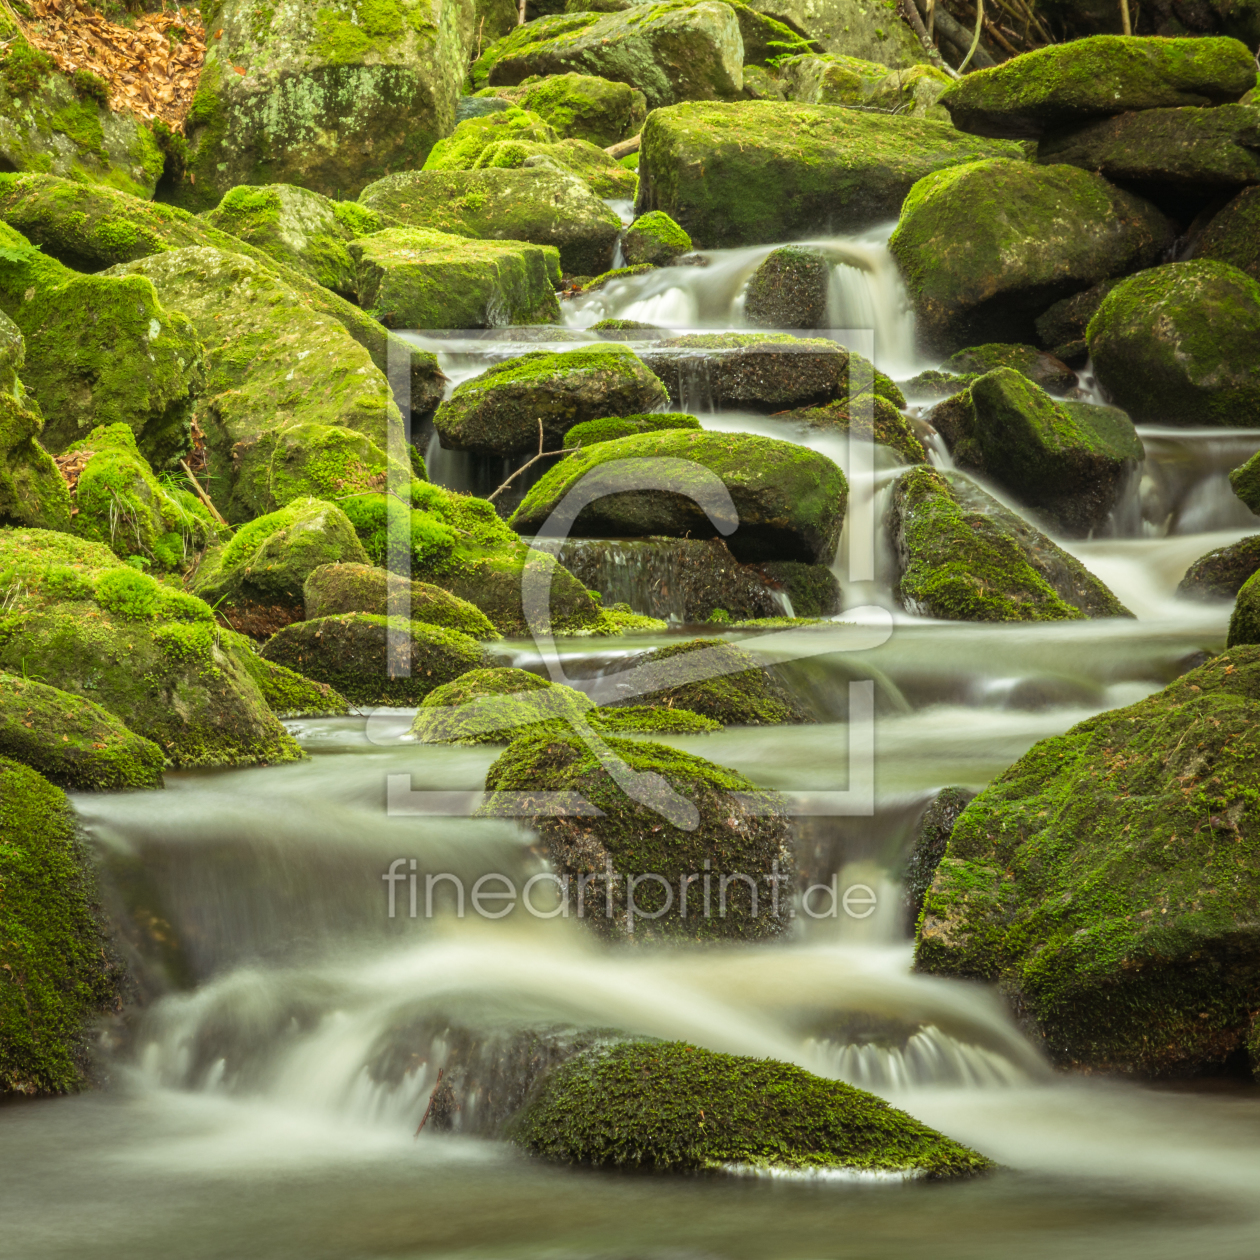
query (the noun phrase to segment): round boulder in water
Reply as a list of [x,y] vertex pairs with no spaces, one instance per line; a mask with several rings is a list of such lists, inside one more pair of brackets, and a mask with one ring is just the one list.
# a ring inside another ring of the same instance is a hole
[[1215,549],[1196,560],[1183,577],[1176,592],[1179,597],[1207,600],[1214,599],[1234,599],[1248,579],[1260,569],[1260,535],[1254,535],[1222,548]]
[[638,217],[627,231],[623,241],[623,249],[627,263],[634,265],[647,263],[665,267],[680,255],[688,252],[693,245],[687,233],[665,213],[660,211],[651,211]]
[[830,268],[821,250],[802,246],[786,246],[775,250],[761,263],[750,279],[745,298],[745,316],[749,324],[773,328],[826,328],[830,279]]
[[475,669],[429,693],[421,704],[410,733],[422,743],[508,743],[530,725],[587,713],[595,707],[592,701],[574,688],[556,685],[539,675],[515,668]]

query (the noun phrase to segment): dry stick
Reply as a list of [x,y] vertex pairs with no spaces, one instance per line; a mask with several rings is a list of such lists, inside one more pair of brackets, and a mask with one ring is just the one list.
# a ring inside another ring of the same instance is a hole
[[975,54],[980,42],[984,12],[984,0],[976,0],[976,22],[974,36],[968,53],[958,68],[960,74],[963,73]]
[[1123,29],[1124,36],[1132,36],[1132,28],[1128,0],[1120,0],[1120,5]]
[[[445,1068],[440,1066],[434,1088],[430,1095],[428,1104],[419,1124],[414,1137],[417,1138],[427,1122],[431,1112],[433,1105],[434,1098],[440,1085]],[[524,0],[522,0],[522,11],[524,7]]]
[[229,525],[219,512],[192,472],[187,462],[181,458],[179,463],[195,490],[199,498],[210,511],[218,522],[226,527]]
[[525,24],[526,4],[526,0],[520,0],[518,15],[518,26]]
[[575,447],[545,452],[541,451],[518,469],[499,487],[487,497],[487,501],[493,502],[497,496],[503,492],[514,480],[535,463],[544,458],[563,454],[574,453],[582,448]]
[[603,150],[612,158],[619,159],[640,150],[641,132],[640,134],[607,147]]

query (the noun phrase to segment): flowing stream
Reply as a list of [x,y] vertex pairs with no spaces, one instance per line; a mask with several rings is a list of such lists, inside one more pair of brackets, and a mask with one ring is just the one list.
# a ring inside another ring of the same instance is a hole
[[[883,645],[855,650],[845,627],[824,628],[807,656],[783,664],[784,676],[819,718],[818,725],[736,729],[672,742],[790,795],[801,868],[812,883],[867,887],[875,903],[859,916],[799,913],[786,943],[709,951],[604,950],[540,896],[499,919],[457,914],[447,881],[425,914],[424,874],[507,875],[519,886],[546,870],[527,829],[511,821],[386,813],[388,776],[409,774],[412,791],[477,792],[498,749],[418,746],[402,739],[409,713],[291,723],[311,760],[277,768],[169,776],[165,793],[74,798],[94,843],[113,913],[125,924],[144,1011],[104,1035],[105,1091],[0,1109],[0,1196],[5,1257],[453,1257],[556,1260],[810,1260],[817,1257],[1250,1257],[1260,1236],[1260,1089],[1236,1080],[1158,1087],[1055,1075],[984,987],[915,975],[897,875],[918,816],[941,786],[981,788],[1036,741],[1156,690],[1223,644],[1230,606],[1178,600],[1175,587],[1193,559],[1256,529],[1224,477],[1260,445],[1260,433],[1149,430],[1146,464],[1104,538],[1064,545],[1116,592],[1136,618],[1029,626],[942,624],[905,615],[892,599],[889,556],[878,554],[874,579],[847,581],[844,538],[836,561],[846,605],[887,609],[892,631]],[[675,1179],[583,1173],[539,1165],[491,1138],[494,1091],[512,1083],[500,1049],[516,1029],[575,1025],[689,1040],[716,1050],[778,1058],[866,1087],[1007,1166],[999,1174],[962,1185],[898,1185],[828,1179]],[[591,339],[590,325],[611,315],[685,329],[743,327],[741,290],[768,247],[705,254],[708,265],[665,268],[565,303],[565,327],[451,340],[417,333],[456,383],[508,354]],[[918,370],[911,315],[881,232],[819,242],[833,260],[832,327],[873,329],[876,365],[901,379]],[[834,816],[810,804],[848,787],[851,681],[874,680],[874,815]],[[669,635],[561,642],[560,661],[574,685],[594,691],[629,654],[678,638]],[[442,1064],[458,1047],[479,1080],[451,1133],[415,1132]],[[710,412],[702,425],[806,441],[845,464],[848,442],[793,430],[766,416]],[[434,480],[477,491],[506,472],[439,449],[434,439],[428,458]],[[391,919],[382,874],[400,857],[420,872],[419,913],[409,915],[405,883]],[[501,645],[512,665],[546,672],[538,647],[526,640]],[[877,508],[895,469],[879,461],[868,479]],[[776,660],[773,641],[726,634]],[[625,594],[636,598],[634,551],[627,548]]]

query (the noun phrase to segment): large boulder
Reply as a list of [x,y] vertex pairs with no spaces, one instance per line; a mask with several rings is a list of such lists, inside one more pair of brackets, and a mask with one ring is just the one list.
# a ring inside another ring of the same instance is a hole
[[26,358],[22,377],[46,418],[41,440],[50,451],[62,451],[99,425],[123,423],[133,430],[143,452],[154,464],[167,466],[189,451],[193,396],[201,382],[201,350],[188,319],[165,306],[147,278],[77,274],[32,246],[21,234],[0,222],[0,307],[24,333]]
[[1112,186],[1099,176],[1068,166],[1041,166],[1001,159],[973,163],[930,175],[915,186],[906,199],[889,245],[905,277],[916,311],[918,337],[925,348],[947,353],[976,343],[1035,340],[1034,320],[1052,302],[1111,277],[1156,264],[1173,241],[1173,227],[1153,205]]
[[907,69],[927,61],[927,55],[909,26],[877,6],[868,6],[861,0],[755,0],[751,7],[769,13],[798,31],[806,32],[818,48],[825,52],[863,60],[896,69]]
[[1012,367],[1001,367],[978,378],[965,392],[937,406],[929,419],[947,443],[956,468],[988,476],[1068,537],[1088,537],[1106,524],[1130,475],[1145,458],[1144,448],[1129,418],[1119,409],[1076,402],[1058,402]]
[[552,126],[561,137],[581,139],[605,148],[639,133],[647,111],[644,94],[628,84],[597,76],[570,72],[526,80],[517,86],[485,88],[478,96],[496,95],[536,114]]
[[1255,910],[1260,884],[1256,855],[1260,836],[1260,646],[1227,651],[1137,704],[1102,714],[1034,747],[979,795],[959,818],[926,900],[915,953],[919,971],[997,983],[1057,1064],[1084,1070],[1158,1077],[1216,1071],[1245,1050],[1260,996],[1260,945]]
[[[616,738],[604,741],[616,760],[604,760],[575,733],[546,728],[517,738],[488,770],[483,815],[519,815],[531,796],[539,791],[572,793],[602,812],[597,818],[578,814],[544,815],[531,819],[551,868],[566,883],[562,894],[571,913],[602,939],[629,942],[759,940],[777,937],[789,927],[794,865],[789,825],[779,800],[734,771],[664,745]],[[681,913],[680,880],[709,870],[711,874],[711,899],[705,903],[700,879],[688,886],[687,914]],[[617,777],[637,789],[634,799],[627,795]],[[610,881],[604,873],[609,865],[616,874]],[[579,886],[586,895],[579,909]],[[633,892],[633,913],[626,892]]]
[[249,674],[238,647],[220,634],[213,612],[203,601],[161,583],[118,560],[105,546],[63,534],[29,529],[0,529],[0,575],[5,575],[7,615],[0,630],[0,670],[37,678],[58,689],[87,697],[122,721],[132,732],[154,742],[177,768],[224,766],[292,761],[302,757],[300,749],[272,714]]
[[[1227,646],[1246,645],[1260,645],[1260,581],[1253,575],[1240,587],[1228,629]],[[1260,1054],[1255,1065],[1260,1071]]]
[[0,966],[6,977],[0,985],[0,1096],[74,1093],[87,1083],[90,1062],[89,1021],[121,1007],[124,973],[104,930],[96,894],[92,864],[79,839],[75,815],[64,794],[34,770],[0,756],[0,882],[5,894],[0,904]]
[[768,328],[823,328],[828,326],[828,307],[832,269],[822,251],[814,247],[785,246],[772,251],[751,276],[745,295],[744,314],[748,323]]
[[640,414],[665,405],[667,395],[662,384],[629,349],[613,343],[558,353],[530,352],[495,365],[458,386],[436,413],[433,422],[443,446],[489,454],[516,455],[541,449],[556,450],[563,445],[565,432],[580,422],[607,416]]
[[1107,397],[1141,424],[1247,426],[1260,425],[1260,359],[1255,351],[1260,342],[1260,283],[1230,265],[1203,259],[1156,267],[1128,278],[1107,295],[1088,326],[1087,334],[1096,380]]
[[1252,279],[1260,281],[1260,188],[1247,188],[1234,197],[1209,223],[1194,246],[1194,257],[1226,263],[1248,274]]
[[536,167],[443,171],[408,171],[391,175],[367,187],[360,196],[360,204],[408,224],[467,237],[520,241],[557,248],[564,271],[576,275],[598,275],[609,268],[622,224],[618,216],[574,174],[543,166]]
[[528,110],[508,105],[508,108],[462,120],[450,135],[438,141],[425,160],[424,168],[430,170],[456,170],[473,169],[486,150],[499,143],[508,140],[541,144],[554,144],[560,139],[556,130],[540,116]]
[[1233,600],[1250,577],[1260,569],[1260,535],[1253,535],[1207,553],[1192,563],[1179,583],[1176,593],[1179,597],[1202,600],[1224,599]]
[[[738,528],[726,538],[731,551],[742,562],[789,560],[828,564],[834,556],[847,503],[847,484],[840,468],[824,455],[791,443],[748,434],[672,430],[631,436],[584,448],[562,460],[532,487],[510,521],[522,534],[537,531],[572,488],[601,465],[615,461],[672,459],[694,463],[722,480],[740,518]],[[717,530],[697,501],[678,492],[631,488],[607,494],[584,507],[569,530],[572,537],[715,537]],[[617,479],[633,483],[632,473],[622,468]]]
[[967,75],[940,99],[959,128],[979,135],[1009,137],[1038,137],[1051,128],[1075,125],[1129,111],[1186,106],[1219,105],[1237,101],[1257,82],[1255,61],[1245,45],[1230,38],[1137,38],[1101,35],[1048,46],[1019,56],[999,66]]
[[258,10],[245,0],[219,0],[206,20],[216,30],[185,125],[189,143],[186,178],[177,185],[172,198],[192,209],[211,208],[233,185],[292,183],[335,197],[352,196],[391,169],[420,165],[432,145],[451,130],[465,66],[475,36],[473,0],[387,0],[362,13],[348,0],[302,0],[283,9]]
[[1023,156],[1015,146],[963,136],[947,124],[836,107],[767,101],[692,103],[654,111],[644,125],[640,157],[637,211],[663,210],[686,229],[699,249],[773,243],[812,235],[859,231],[895,217],[912,186],[932,172],[986,158]]
[[1065,551],[964,478],[924,467],[909,470],[894,485],[889,523],[900,572],[896,593],[901,604],[912,613],[944,620],[1013,622],[1070,620],[1131,615],[1106,587]]
[[946,121],[950,116],[938,103],[940,96],[951,87],[953,80],[943,71],[934,66],[922,64],[903,69],[891,70],[885,65],[848,56],[803,54],[779,62],[778,70],[787,98],[804,103],[847,106]]
[[555,248],[512,241],[481,241],[427,229],[391,228],[363,238],[349,247],[356,267],[356,289],[360,303],[388,327],[432,329],[484,328],[559,322],[560,312],[555,292],[560,282],[559,256]]

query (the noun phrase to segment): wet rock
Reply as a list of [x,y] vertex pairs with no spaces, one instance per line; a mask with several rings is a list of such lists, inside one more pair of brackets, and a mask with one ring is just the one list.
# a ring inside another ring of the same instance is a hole
[[959,350],[941,365],[942,372],[979,376],[999,368],[1010,368],[1019,372],[1036,385],[1050,392],[1062,394],[1077,386],[1078,376],[1065,363],[1051,354],[1026,345],[995,343]]
[[605,1046],[585,1051],[552,1070],[516,1125],[514,1139],[533,1154],[560,1163],[663,1173],[727,1172],[753,1168],[816,1173],[832,1170],[938,1179],[975,1176],[996,1167],[988,1159],[942,1135],[866,1091],[772,1060],[719,1054],[680,1042],[649,1042]]
[[1253,575],[1243,584],[1238,593],[1228,629],[1227,647],[1260,644],[1260,581]]
[[360,196],[360,204],[412,225],[474,238],[515,240],[557,247],[566,274],[596,275],[609,268],[622,223],[617,215],[574,174],[543,167],[530,168],[400,172],[371,184]]
[[832,269],[819,249],[797,246],[786,246],[775,250],[760,264],[750,279],[745,297],[744,316],[751,325],[774,328],[823,328],[828,326],[828,301]]
[[[784,560],[829,564],[835,552],[847,502],[847,484],[840,469],[825,456],[795,444],[752,435],[672,430],[638,435],[583,448],[548,471],[529,492],[509,522],[523,534],[538,529],[572,487],[599,465],[620,460],[665,458],[691,462],[722,479],[739,515],[739,526],[726,542],[740,562]],[[696,500],[673,492],[632,488],[603,496],[582,509],[571,528],[570,537],[716,537],[717,530]]]
[[[1161,213],[1145,201],[1113,187],[1099,176],[1067,166],[1050,167],[997,159],[931,175],[912,188],[889,244],[906,280],[917,315],[917,333],[923,347],[948,353],[978,343],[1034,340],[1033,320],[1053,302],[1100,281],[1157,263],[1172,241],[1173,229]],[[1000,214],[992,213],[995,202],[1003,206]]]
[[812,104],[850,106],[948,122],[950,116],[937,102],[953,81],[945,72],[931,65],[922,64],[891,71],[886,65],[847,56],[806,54],[788,58],[777,67],[788,99]]
[[560,282],[559,258],[554,248],[517,242],[479,241],[425,229],[394,227],[353,242],[349,250],[356,267],[355,285],[359,301],[388,327],[437,329],[483,328],[558,322],[560,313],[555,291]]
[[130,732],[118,718],[89,700],[13,674],[0,674],[0,756],[29,765],[58,787],[78,791],[118,791],[161,788],[165,758],[156,744]]
[[1207,600],[1218,599],[1235,599],[1244,583],[1256,572],[1260,570],[1260,535],[1254,535],[1224,547],[1215,549],[1196,560],[1189,568],[1176,589],[1178,597]]
[[1235,493],[1255,515],[1260,515],[1260,451],[1244,464],[1229,473],[1231,485]]
[[121,1005],[124,973],[109,944],[97,905],[93,865],[77,837],[75,815],[64,794],[35,771],[7,758],[0,758],[0,877],[6,892],[0,904],[0,952],[7,979],[0,991],[0,1096],[74,1093],[88,1083],[88,1026],[94,1017],[116,1011]]
[[1107,588],[1081,564],[1046,537],[961,476],[947,476],[927,467],[905,472],[895,484],[890,514],[890,528],[900,567],[897,595],[905,609],[918,615],[961,621],[1051,621],[1131,615]]
[[679,429],[700,430],[702,426],[696,417],[682,413],[650,413],[639,415],[616,417],[607,417],[583,422],[567,431],[563,440],[564,447],[591,446],[598,442],[613,440],[642,433]]
[[634,265],[649,263],[658,266],[667,266],[681,255],[691,250],[692,244],[689,236],[667,215],[657,210],[639,216],[627,231],[623,241],[623,252],[628,263]]
[[701,250],[770,243],[813,235],[858,231],[895,217],[912,186],[930,173],[985,158],[1023,156],[1016,146],[966,137],[943,123],[792,102],[749,101],[736,104],[696,103],[655,110],[644,125],[636,211],[662,210],[680,223]]
[[831,569],[823,565],[808,565],[793,561],[769,562],[758,567],[758,571],[788,598],[792,612],[799,618],[824,618],[833,616],[841,611],[841,593],[838,581]]
[[[487,772],[483,816],[519,815],[539,791],[571,793],[603,812],[601,817],[578,814],[535,816],[531,821],[553,871],[568,883],[563,892],[571,918],[579,918],[598,938],[625,943],[772,939],[787,930],[794,870],[789,827],[777,796],[759,790],[739,773],[661,744],[613,738],[603,741],[614,758],[602,761],[577,734],[546,729],[517,738]],[[688,885],[688,914],[680,914],[679,880],[711,873],[710,913],[704,913],[703,878]],[[723,916],[719,882],[723,874],[746,876],[743,880],[729,880]],[[631,915],[625,877],[637,877]],[[662,810],[692,825],[687,830],[677,827]],[[614,774],[636,790],[634,799],[625,793]],[[671,885],[673,905],[666,906],[665,884]],[[610,882],[604,874],[609,864],[617,874]],[[755,912],[751,884],[757,888]]]
[[968,75],[940,99],[958,128],[983,136],[1040,137],[1048,128],[1077,125],[1124,112],[1184,106],[1220,105],[1236,101],[1255,84],[1255,62],[1244,44],[1229,38],[1165,39],[1099,35],[1041,48],[993,68]]
[[557,685],[540,676],[516,668],[490,668],[471,671],[429,693],[421,703],[409,734],[422,743],[509,743],[534,725],[589,715],[596,706],[581,692],[567,686]]
[[1109,399],[1126,410],[1138,424],[1252,426],[1260,423],[1260,361],[1254,351],[1260,340],[1260,283],[1227,264],[1204,260],[1169,264],[1132,275],[1109,293],[1088,326],[1089,347],[1097,382]]
[[1229,264],[1248,274],[1252,279],[1260,281],[1260,188],[1248,188],[1239,193],[1211,220],[1197,243],[1194,252],[1195,257]]
[[505,361],[460,384],[438,410],[433,422],[444,447],[507,455],[538,451],[541,425],[543,450],[559,450],[567,430],[584,421],[625,413],[629,415],[647,412],[666,404],[665,388],[631,351],[615,344],[603,344],[555,354],[536,351]]
[[1260,768],[1260,647],[1233,648],[1137,704],[1098,715],[1059,736],[1040,742],[979,795],[957,822],[925,903],[915,954],[919,971],[995,982],[1061,1067],[1152,1077],[1190,1075],[1218,1069],[1244,1052],[1260,989],[1254,906],[1260,883],[1255,857],[1258,820],[1255,804]]
[[1106,296],[1119,282],[1118,278],[1100,282],[1081,292],[1055,302],[1035,320],[1035,328],[1040,341],[1058,359],[1077,368],[1083,367],[1088,357],[1087,326]]
[[926,895],[931,886],[937,868],[946,851],[950,834],[961,813],[977,794],[966,788],[948,787],[941,790],[932,800],[918,821],[902,875],[904,903],[908,930],[912,935],[916,927]]
[[207,58],[185,125],[189,146],[187,177],[179,182],[171,198],[190,209],[210,208],[235,184],[293,183],[335,198],[350,197],[391,169],[418,165],[438,138],[451,132],[466,64],[476,36],[473,0],[442,0],[423,15],[392,2],[361,19],[348,0],[306,2],[260,12],[244,0],[226,0],[215,11],[216,38],[208,40]]
[[892,451],[903,461],[909,463],[927,463],[927,455],[913,427],[894,405],[879,395],[867,396],[865,402],[852,401],[834,402],[815,408],[805,408],[776,413],[775,419],[801,424],[810,429],[848,434],[853,432],[852,414],[858,410],[857,434]]
[[929,418],[946,442],[958,469],[987,475],[1069,537],[1087,537],[1107,523],[1126,481],[1146,455],[1129,417],[1116,408],[1055,400],[1013,368],[1003,366],[977,379],[967,391],[938,405]]
[[951,397],[967,389],[977,378],[976,374],[961,375],[929,368],[903,383],[905,395],[913,402],[922,402]]
[[639,133],[646,114],[646,97],[628,84],[597,76],[569,72],[527,80],[514,87],[501,86],[484,89],[477,96],[483,100],[489,93],[536,114],[556,130],[560,137],[583,139],[603,149]]

